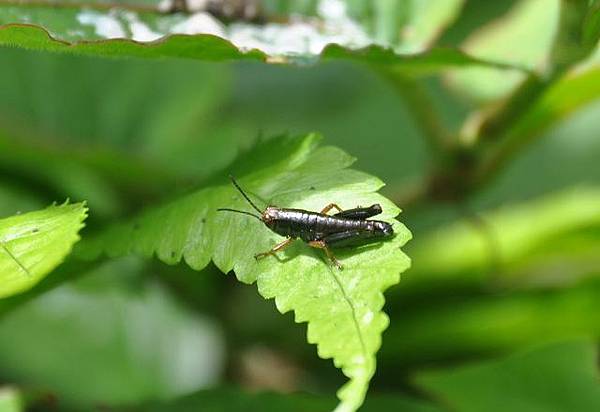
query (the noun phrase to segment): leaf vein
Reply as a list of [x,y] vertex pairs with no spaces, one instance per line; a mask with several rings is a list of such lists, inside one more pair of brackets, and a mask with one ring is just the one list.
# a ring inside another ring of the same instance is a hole
[[340,280],[334,271],[330,266],[329,268],[329,272],[333,277],[344,299],[347,303],[350,308],[352,320],[357,333],[358,339],[361,347],[361,351],[365,362],[368,359],[366,347],[358,321],[356,314],[356,310],[354,305],[345,290]]
[[12,260],[14,260],[17,265],[29,276],[31,276],[31,274],[27,268],[17,259],[15,255],[11,252],[3,241],[0,241],[0,245],[5,252],[9,255]]

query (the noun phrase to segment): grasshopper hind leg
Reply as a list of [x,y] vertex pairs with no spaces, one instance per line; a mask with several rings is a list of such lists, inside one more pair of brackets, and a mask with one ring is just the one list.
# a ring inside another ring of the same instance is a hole
[[322,209],[320,213],[323,214],[327,214],[330,210],[335,209],[339,212],[343,212],[343,208],[342,210],[338,205],[334,203],[330,203]]
[[343,267],[333,254],[324,240],[317,240],[313,241],[307,242],[310,247],[321,249],[324,250],[327,256],[334,266],[335,266],[340,270],[344,269],[343,268]]
[[353,209],[341,210],[333,216],[355,220],[364,220],[382,213],[382,209],[379,204],[375,204],[368,207],[357,207]]

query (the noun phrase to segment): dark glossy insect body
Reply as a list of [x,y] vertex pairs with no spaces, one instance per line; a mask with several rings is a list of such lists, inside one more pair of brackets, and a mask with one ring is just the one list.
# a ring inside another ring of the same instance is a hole
[[[367,241],[385,238],[393,235],[393,229],[389,223],[380,221],[348,217],[348,211],[339,212],[333,215],[297,209],[276,208],[271,206],[266,209],[262,216],[263,222],[272,230],[282,236],[298,238],[306,242],[329,239],[328,245],[332,247],[338,247],[363,244]],[[367,210],[377,210],[381,213],[380,205],[374,205],[369,208],[359,208],[357,214],[363,214]]]
[[[288,246],[294,239],[299,238],[312,247],[323,249],[329,258],[341,270],[341,265],[333,255],[329,248],[357,246],[376,241],[384,240],[393,236],[393,228],[388,222],[367,219],[382,212],[380,205],[376,204],[369,207],[359,207],[347,210],[343,210],[333,202],[319,212],[314,212],[301,209],[292,209],[269,206],[263,211],[257,208],[232,177],[232,182],[244,197],[261,216],[248,212],[224,208],[218,210],[235,212],[250,215],[260,220],[269,228],[276,233],[287,238],[286,240],[273,247],[270,251],[255,255],[257,259],[265,256],[272,255]],[[332,209],[337,209],[338,213],[332,215],[326,214]]]

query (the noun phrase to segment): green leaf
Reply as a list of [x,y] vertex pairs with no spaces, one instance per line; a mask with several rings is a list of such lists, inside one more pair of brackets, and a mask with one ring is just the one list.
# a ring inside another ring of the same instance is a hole
[[584,21],[582,40],[583,44],[594,45],[600,40],[600,1],[596,0],[592,0],[590,3],[589,9]]
[[527,72],[526,68],[483,59],[475,58],[457,49],[445,48],[435,48],[422,53],[407,55],[400,55],[390,49],[382,48],[378,46],[370,46],[362,49],[352,50],[334,44],[326,47],[322,54],[322,60],[344,59],[389,68],[402,74],[422,76],[432,74],[448,69],[458,69],[468,67],[483,67],[491,70]]
[[[478,356],[492,356],[517,350],[526,346],[536,345],[583,336],[600,338],[600,272],[596,268],[595,278],[580,282],[572,287],[516,291],[500,293],[493,289],[488,293],[462,299],[456,289],[448,291],[453,285],[446,284],[446,299],[431,298],[431,289],[425,290],[429,295],[406,293],[405,288],[390,299],[393,306],[388,309],[393,315],[393,322],[386,334],[386,340],[379,357],[381,363],[386,366],[386,370],[404,369],[409,365],[428,364]],[[420,301],[437,301],[436,305],[405,305],[410,298]]]
[[90,41],[69,41],[55,38],[42,27],[23,24],[7,24],[0,27],[0,45],[37,50],[109,57],[121,56],[147,58],[162,58],[169,57],[202,59],[207,61],[250,60],[259,60],[264,58],[263,54],[257,51],[242,53],[229,42],[218,37],[210,35],[198,35],[192,36],[175,34],[160,40],[144,43],[126,39],[114,39]]
[[600,385],[597,367],[598,355],[593,343],[582,341],[555,344],[511,356],[502,360],[483,363],[477,365],[462,367],[455,370],[427,373],[420,376],[417,381],[421,385],[445,401],[452,409],[464,412],[481,411],[547,412],[594,411],[600,410]]
[[[200,12],[190,15],[162,13],[157,10],[125,5],[108,9],[99,5],[95,10],[76,6],[76,2],[69,7],[56,8],[49,5],[19,5],[3,4],[0,24],[25,23],[43,27],[59,39],[69,41],[94,40],[117,38],[128,38],[140,41],[153,41],[170,34],[211,34],[229,39],[235,44],[245,49],[256,48],[270,55],[295,54],[317,54],[324,44],[335,42],[354,48],[374,44],[392,47],[403,53],[414,53],[426,50],[444,27],[457,16],[464,0],[385,0],[357,7],[351,0],[347,11],[343,1],[333,1],[321,5],[309,4],[298,7],[276,7],[274,20],[265,25],[260,25],[234,21],[226,24],[207,13]],[[349,16],[348,12],[356,19],[365,23],[361,26]]]
[[335,364],[350,380],[338,393],[341,411],[355,411],[363,401],[368,384],[375,370],[375,354],[381,345],[381,333],[388,325],[388,318],[381,310],[384,304],[383,291],[399,281],[399,273],[409,268],[409,260],[400,249],[410,238],[410,232],[400,223],[392,219],[400,212],[397,207],[376,192],[383,184],[379,179],[348,168],[355,160],[335,147],[318,147],[319,137],[313,134],[303,138],[282,138],[266,141],[233,165],[231,172],[238,177],[242,186],[263,204],[319,210],[332,201],[345,208],[380,203],[384,212],[379,218],[393,223],[396,235],[391,241],[360,249],[336,252],[344,266],[343,272],[332,268],[321,253],[298,241],[282,255],[282,260],[267,258],[257,262],[253,256],[257,253],[266,251],[282,239],[255,219],[234,213],[217,213],[216,208],[225,207],[249,210],[249,206],[226,179],[221,179],[212,186],[197,191],[162,207],[149,210],[130,223],[118,225],[82,246],[82,255],[96,255],[103,251],[114,257],[134,253],[149,257],[155,254],[162,261],[173,265],[183,258],[193,269],[200,270],[212,260],[225,273],[234,270],[238,279],[245,283],[257,283],[260,294],[266,298],[274,298],[278,309],[283,313],[294,310],[296,322],[308,322],[308,342],[318,344],[318,354],[323,358],[333,358]]
[[[267,26],[233,23],[227,26],[207,15],[202,15],[204,19],[213,19],[219,30],[193,19],[199,19],[198,14],[187,17],[148,12],[136,12],[117,9],[103,12],[68,8],[58,10],[48,7],[36,7],[0,6],[0,45],[47,51],[110,57],[173,58],[185,58],[212,61],[253,60],[281,63],[313,63],[323,59],[349,59],[373,63],[407,67],[412,72],[426,74],[451,67],[482,66],[494,69],[519,68],[472,58],[457,50],[444,50],[433,52],[431,57],[426,53],[414,56],[398,49],[385,47],[382,43],[370,38],[356,23],[342,19],[325,20],[327,24],[311,25],[310,21],[299,23],[272,23]],[[422,19],[431,3],[426,7],[416,6],[412,7]],[[424,52],[424,47],[410,46],[411,52]],[[334,27],[331,32],[319,32],[319,27]],[[328,51],[323,52],[327,44],[340,44]],[[409,26],[414,30],[413,23],[407,22]],[[457,0],[453,0],[449,3],[461,3]]]
[[58,206],[54,205],[42,210],[14,216],[0,220],[0,297],[5,297],[22,292],[32,287],[63,261],[70,252],[72,247],[79,239],[78,231],[83,227],[83,222],[87,215],[87,209],[83,203],[65,204]]
[[0,411],[5,412],[21,412],[25,410],[24,404],[23,397],[20,391],[13,387],[0,387]]
[[418,53],[430,48],[433,42],[445,27],[457,17],[465,0],[383,0],[367,2],[360,0],[346,0],[351,15],[356,19],[362,22],[379,44],[391,45],[398,51],[404,53]]
[[[558,26],[560,7],[559,0],[519,0],[508,14],[480,28],[471,35],[461,47],[468,54],[483,59],[502,62],[531,70],[540,70],[550,52]],[[523,73],[516,72],[510,73],[500,72],[484,68],[470,68],[450,74],[449,82],[461,92],[479,100],[492,100],[500,98],[511,92],[524,78]]]
[[597,12],[596,7],[591,4],[590,0],[571,0],[562,2],[561,6],[559,26],[550,56],[550,66],[552,70],[560,73],[589,56],[598,44],[598,36],[595,20],[598,18],[594,16]]
[[[209,316],[189,310],[157,280],[157,271],[139,257],[127,257],[104,262],[92,270],[84,270],[85,277],[72,281],[0,316],[0,359],[4,381],[8,380],[32,389],[41,387],[56,394],[65,408],[72,411],[89,411],[94,409],[100,400],[105,404],[118,405],[133,404],[156,398],[166,399],[214,384],[222,374],[224,365],[222,328]],[[95,379],[86,379],[91,370]],[[78,367],[74,371],[73,364],[75,359]],[[45,350],[38,350],[42,343]],[[53,278],[58,270],[48,278]]]
[[455,20],[464,4],[464,0],[413,0],[408,2],[404,1],[399,2],[402,4],[408,3],[409,12],[407,19],[400,32],[401,40],[399,46],[398,51],[408,53],[421,52],[431,47],[432,43],[451,22]]
[[[597,275],[591,268],[598,266],[598,246],[593,237],[569,249],[571,264],[561,270],[559,275],[544,269],[554,257],[565,257],[561,251],[548,247],[559,241],[564,241],[587,230],[600,227],[600,189],[592,187],[581,187],[572,189],[519,205],[513,205],[482,215],[483,229],[475,227],[472,222],[462,221],[436,230],[422,237],[411,252],[418,274],[410,278],[405,286],[415,285],[439,287],[444,279],[453,283],[457,281],[481,283],[492,281],[497,285],[533,285],[537,286],[544,285],[571,283],[584,276]],[[499,265],[497,275],[489,272],[495,265]],[[432,253],[437,257],[431,260]]]
[[[150,402],[135,408],[127,408],[124,412],[142,411],[147,412],[175,412],[204,410],[214,412],[239,412],[251,410],[264,411],[304,412],[311,411],[328,411],[335,407],[333,400],[325,397],[299,393],[293,394],[280,394],[267,392],[255,393],[247,393],[231,388],[216,389],[201,391],[173,400],[162,402]],[[403,396],[396,395],[394,396],[376,396],[369,398],[360,410],[364,412],[400,411],[405,412],[438,412],[442,410],[431,403]]]
[[510,128],[506,139],[508,146],[518,140],[518,144],[523,146],[578,109],[600,98],[600,67],[596,66],[584,71],[577,71],[567,74],[554,83],[534,105]]
[[[33,181],[52,199],[75,195],[85,200],[97,218],[119,213],[144,199],[158,197],[169,188],[172,181],[196,181],[221,169],[233,160],[249,133],[235,133],[240,129],[239,122],[223,122],[219,109],[229,94],[229,68],[190,60],[165,61],[94,59],[44,53],[30,53],[20,50],[6,50],[0,58],[0,111],[7,120],[0,131],[0,175],[10,177],[18,182]],[[103,81],[109,72],[110,82]],[[82,104],[82,95],[89,104]]]

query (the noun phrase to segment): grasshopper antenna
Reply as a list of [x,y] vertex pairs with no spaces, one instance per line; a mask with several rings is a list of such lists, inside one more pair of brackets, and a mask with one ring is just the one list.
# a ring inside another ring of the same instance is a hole
[[257,219],[262,221],[262,219],[258,216],[252,213],[244,211],[234,209],[224,208],[220,208],[216,210],[219,211],[223,211],[234,212],[244,214],[257,218]]
[[246,194],[236,181],[234,177],[230,174],[229,177],[234,185],[243,196],[249,203],[258,213],[262,215],[262,211],[256,206]]

